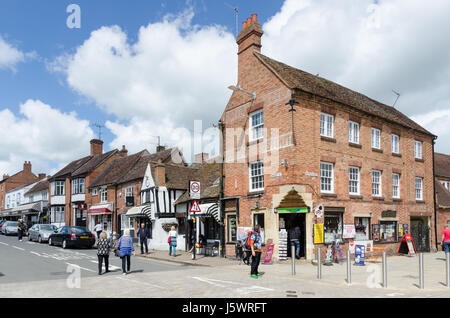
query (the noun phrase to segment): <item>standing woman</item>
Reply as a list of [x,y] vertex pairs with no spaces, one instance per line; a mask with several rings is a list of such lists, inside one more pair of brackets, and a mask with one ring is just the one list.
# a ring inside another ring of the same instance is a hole
[[98,257],[98,274],[101,275],[102,271],[103,258],[105,261],[105,273],[109,273],[109,262],[110,244],[108,240],[107,241],[107,236],[105,232],[101,232],[99,240],[97,245],[98,251],[97,253]]
[[261,276],[263,276],[258,273],[258,267],[260,262],[262,249],[261,251],[261,249],[262,245],[260,231],[260,225],[256,225],[252,234],[251,233],[250,243],[252,256],[251,267],[251,278],[257,278]]
[[176,255],[177,237],[177,233],[174,226],[173,227],[172,225],[171,230],[169,233],[169,255],[172,256],[172,249],[174,258]]
[[[130,236],[130,231],[131,230],[128,229],[124,230],[124,235],[119,239],[118,243],[117,248],[120,252],[120,256],[122,260],[122,267],[123,275],[126,275],[130,270],[130,259],[131,255],[135,256],[135,250],[134,250],[132,238]],[[127,265],[126,269],[125,267],[125,261]]]

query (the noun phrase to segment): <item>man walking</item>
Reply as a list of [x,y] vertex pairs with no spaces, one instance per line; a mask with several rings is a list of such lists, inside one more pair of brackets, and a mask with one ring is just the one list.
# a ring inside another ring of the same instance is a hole
[[25,229],[25,225],[24,227],[23,221],[24,220],[20,219],[18,221],[18,240],[21,241],[22,241],[22,239]]
[[261,256],[261,247],[262,245],[260,231],[260,225],[256,225],[252,234],[251,233],[250,244],[252,256],[251,269],[251,278],[257,278],[261,276],[263,275],[258,274],[258,267],[260,262]]
[[448,225],[446,225],[442,233],[442,243],[443,249],[444,249],[446,254],[448,254],[450,251],[450,229]]
[[[289,232],[291,246],[295,246],[295,257],[298,259],[300,259],[300,235],[301,235],[299,226],[294,226],[296,227],[291,228]],[[294,255],[291,255],[291,257],[294,257]]]
[[138,232],[138,235],[140,240],[141,254],[144,254],[144,245],[145,247],[146,254],[148,254],[148,248],[147,239],[151,238],[150,237],[150,234],[148,229],[146,228],[144,223],[142,223],[140,228]]

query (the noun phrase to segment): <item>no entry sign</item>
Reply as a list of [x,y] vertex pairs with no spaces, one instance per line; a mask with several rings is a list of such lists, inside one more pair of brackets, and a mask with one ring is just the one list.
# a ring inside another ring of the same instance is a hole
[[200,199],[200,188],[201,190],[200,182],[198,181],[190,181],[190,198],[193,199]]

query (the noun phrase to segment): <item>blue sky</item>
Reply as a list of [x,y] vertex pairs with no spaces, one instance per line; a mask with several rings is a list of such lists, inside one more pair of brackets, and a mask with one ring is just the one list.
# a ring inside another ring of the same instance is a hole
[[[226,87],[235,83],[237,66],[234,11],[218,0],[123,1],[115,0],[1,0],[0,5],[0,123],[9,133],[0,140],[0,173],[20,170],[24,160],[31,160],[35,172],[52,172],[89,151],[89,139],[97,136],[96,122],[105,126],[102,137],[107,151],[125,144],[131,153],[146,148],[153,152],[158,135],[162,135],[162,143],[171,147],[192,131],[194,119],[203,119],[203,129],[216,123],[231,93]],[[301,69],[337,82],[392,106],[395,99],[392,89],[403,94],[395,107],[440,137],[437,144],[437,151],[450,153],[450,127],[445,124],[450,118],[450,62],[448,58],[450,51],[450,24],[445,13],[450,11],[450,1],[436,0],[432,5],[419,0],[376,1],[328,0],[228,0],[230,4],[238,6],[240,11],[239,26],[251,13],[257,13],[264,30],[262,53]],[[70,29],[66,26],[67,6],[73,3],[81,7],[81,29]],[[119,53],[111,55],[111,48]]]

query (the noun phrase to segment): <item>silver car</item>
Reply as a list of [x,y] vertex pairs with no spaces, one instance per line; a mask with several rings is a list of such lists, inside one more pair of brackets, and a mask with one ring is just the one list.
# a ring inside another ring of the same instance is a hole
[[54,233],[57,229],[58,228],[54,225],[46,224],[34,224],[28,231],[28,240],[31,241],[36,241],[40,243],[44,242],[48,242],[49,236]]
[[18,222],[16,221],[8,221],[4,223],[1,230],[2,232],[2,234],[9,235],[18,235]]

